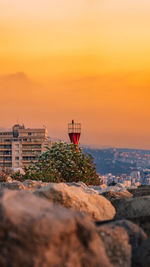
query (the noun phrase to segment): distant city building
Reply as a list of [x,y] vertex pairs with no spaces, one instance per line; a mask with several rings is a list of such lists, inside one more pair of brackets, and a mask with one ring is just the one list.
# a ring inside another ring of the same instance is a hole
[[141,177],[140,176],[140,172],[138,171],[133,171],[130,173],[131,179],[137,179],[135,180],[140,181]]
[[102,183],[107,185],[108,181],[108,177],[103,175],[104,176],[100,176],[99,174],[99,177],[102,182]]
[[150,185],[150,169],[144,169],[143,171],[142,180],[142,184],[145,184]]
[[0,169],[12,168],[13,169],[23,168],[25,166],[29,165],[33,161],[34,163],[37,159],[38,155],[46,150],[46,146],[50,146],[51,144],[47,137],[47,129],[45,128],[38,129],[26,128],[22,125],[17,124],[13,126],[12,131],[2,132],[0,132]]

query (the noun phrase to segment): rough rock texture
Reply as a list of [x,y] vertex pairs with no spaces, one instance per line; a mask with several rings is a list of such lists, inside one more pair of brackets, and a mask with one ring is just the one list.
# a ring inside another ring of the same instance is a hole
[[45,183],[41,181],[31,180],[25,180],[23,183],[24,186],[26,190],[34,191],[41,188],[42,187],[49,185],[47,184],[49,183]]
[[[132,262],[133,260],[137,254],[137,250],[143,243],[147,238],[147,236],[145,232],[137,225],[127,220],[119,220],[117,221],[112,221],[107,223],[97,222],[96,223],[99,233],[102,238],[105,245],[107,254],[110,259],[111,262],[116,266],[130,266],[130,262],[129,258],[131,258],[131,254],[129,250],[129,244],[131,245],[132,251]],[[125,233],[124,235],[124,230],[128,236],[128,241],[127,239]],[[112,244],[111,241],[111,237],[112,239]],[[109,246],[110,243],[110,248]]]
[[132,193],[134,197],[147,196],[149,195],[150,197],[150,186],[146,185],[148,186],[144,186],[134,189],[131,188],[130,190],[130,188],[128,189],[130,193]]
[[0,183],[0,189],[7,189],[5,188],[12,190],[25,190],[25,186],[19,181],[14,181],[16,180],[12,181],[11,181]]
[[135,267],[149,267],[150,265],[150,238],[148,238],[139,248],[133,258],[133,262],[132,266]]
[[111,221],[104,224],[103,222],[96,222],[96,224],[98,227],[102,226],[106,224],[108,228],[109,227],[114,227],[119,226],[123,228],[124,228],[127,233],[129,237],[129,242],[132,247],[132,254],[136,253],[137,248],[139,248],[143,242],[147,239],[147,235],[143,230],[142,228],[128,220],[118,220],[116,221]]
[[150,196],[144,196],[146,197],[129,198],[117,200],[113,201],[113,205],[115,206],[116,210],[116,219],[131,218],[135,218],[143,216],[149,216],[150,214]]
[[7,266],[16,267],[20,266],[25,267],[31,266],[42,267],[56,266],[77,267],[95,267],[99,266],[104,267],[112,267],[106,254],[101,240],[93,223],[84,215],[78,212],[65,209],[65,208],[54,205],[45,200],[36,197],[31,193],[23,191],[17,191],[5,190],[0,192],[0,266],[4,267]]
[[128,198],[124,199],[116,200],[113,201],[113,205],[115,206],[116,210],[116,214],[115,219],[127,219],[139,225],[147,234],[148,235],[150,235],[150,196],[146,196],[144,197]]
[[135,217],[130,218],[130,220],[141,227],[149,237],[150,235],[150,215],[146,216],[140,216],[135,218]]
[[80,181],[80,182],[75,183],[77,182],[67,183],[65,183],[69,186],[75,186],[81,189],[86,193],[88,193],[92,194],[90,193],[97,194],[99,193],[91,187],[89,185],[89,187],[84,183]]
[[111,190],[103,193],[102,194],[103,196],[112,202],[117,199],[128,198],[132,197],[133,195],[129,192],[126,190],[121,191],[119,192],[115,192]]
[[86,193],[81,189],[77,187],[73,186],[68,186],[64,183],[54,184],[51,183],[46,187],[40,189],[34,192],[35,195],[45,198],[55,203],[60,204],[68,208],[71,208],[75,210],[78,210],[84,213],[89,215],[92,219],[97,220],[103,221],[104,220],[108,220],[112,219],[115,215],[115,209],[110,202],[105,198],[96,194],[88,194]]
[[123,227],[112,224],[105,224],[97,228],[100,236],[103,241],[104,245],[107,255],[109,258],[111,263],[116,267],[130,267],[131,265],[131,247],[129,243],[129,237],[126,231]]

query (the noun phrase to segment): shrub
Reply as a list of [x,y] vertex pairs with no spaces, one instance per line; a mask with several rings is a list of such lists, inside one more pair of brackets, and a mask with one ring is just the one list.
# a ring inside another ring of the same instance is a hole
[[88,185],[92,184],[96,185],[100,184],[100,181],[96,171],[95,165],[94,165],[92,156],[89,154],[83,154],[81,148],[78,150],[73,144],[69,144],[61,142],[57,143],[54,143],[51,148],[47,148],[47,151],[41,154],[38,158],[37,162],[32,164],[24,169],[25,173],[24,178],[27,179],[41,180],[45,182],[75,182],[82,181]]

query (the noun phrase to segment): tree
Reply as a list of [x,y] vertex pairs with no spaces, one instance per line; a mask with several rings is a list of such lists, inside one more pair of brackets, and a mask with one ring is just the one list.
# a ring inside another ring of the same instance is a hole
[[37,162],[32,164],[24,169],[25,173],[24,178],[27,179],[41,180],[45,182],[75,182],[82,181],[88,185],[96,185],[100,184],[99,178],[96,172],[96,168],[93,162],[93,157],[89,154],[83,154],[81,148],[77,151],[76,145],[61,142],[57,143],[56,141],[51,148],[47,148],[47,151],[39,155]]

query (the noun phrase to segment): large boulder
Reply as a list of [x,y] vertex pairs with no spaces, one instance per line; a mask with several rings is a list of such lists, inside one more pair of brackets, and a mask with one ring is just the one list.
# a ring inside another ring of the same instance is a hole
[[145,197],[127,198],[113,201],[113,205],[115,206],[116,210],[116,219],[131,218],[136,218],[142,216],[149,216],[150,214],[150,196],[145,196]]
[[123,227],[115,225],[109,224],[105,224],[97,228],[100,236],[103,241],[106,252],[109,259],[113,266],[118,267],[130,267],[131,265],[131,246],[129,243],[129,237],[127,233]]
[[101,222],[97,221],[96,223],[97,227],[106,226],[111,228],[115,228],[117,226],[124,228],[127,233],[129,237],[129,242],[132,247],[132,254],[136,253],[137,248],[139,248],[143,242],[147,239],[147,235],[143,230],[143,229],[136,224],[128,220],[114,220],[106,222]]
[[133,197],[148,196],[149,195],[150,197],[150,186],[146,185],[148,186],[142,186],[135,189],[130,188],[128,189],[131,194],[132,192],[133,196]]
[[114,200],[113,203],[116,209],[116,214],[115,219],[128,219],[142,227],[145,232],[149,235],[150,235],[150,196],[143,196],[145,197],[126,198],[127,199]]
[[29,192],[5,190],[0,192],[0,266],[4,267],[9,266],[14,267],[18,266],[27,267],[35,266],[39,267],[58,266],[79,267],[83,266],[91,267],[95,267],[99,266],[104,267],[112,267],[107,256],[102,242],[93,223],[84,215],[76,211],[68,210],[62,207],[57,206],[45,200],[38,198]]
[[143,243],[147,238],[147,236],[145,232],[137,225],[127,220],[119,220],[117,221],[113,221],[106,223],[100,222],[96,222],[97,228],[102,239],[108,256],[112,264],[117,267],[128,266],[130,266],[131,262],[131,251],[132,253],[132,259],[134,258],[137,253],[137,250]]
[[139,247],[136,253],[133,258],[133,262],[132,266],[135,267],[149,267],[150,265],[150,238],[149,238],[140,246],[142,247]]
[[145,216],[134,217],[130,218],[130,220],[141,227],[149,237],[150,235],[150,215],[143,215]]
[[91,193],[86,193],[81,189],[75,186],[69,186],[64,183],[58,183],[60,184],[52,183],[45,187],[40,189],[34,192],[34,194],[38,196],[46,199],[57,204],[60,204],[68,208],[73,208],[71,209],[77,210],[89,215],[92,219],[97,220],[103,221],[104,220],[108,220],[112,219],[115,215],[115,209],[110,202],[105,198],[96,194]]

